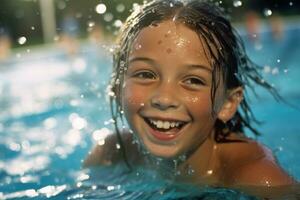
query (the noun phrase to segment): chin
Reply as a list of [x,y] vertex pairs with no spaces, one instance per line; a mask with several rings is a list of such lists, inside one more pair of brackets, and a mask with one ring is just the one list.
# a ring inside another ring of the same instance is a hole
[[182,151],[179,150],[178,147],[177,147],[173,145],[168,145],[154,144],[150,142],[146,142],[144,143],[147,150],[153,155],[157,157],[163,158],[166,159],[170,159],[175,158],[182,154],[183,154]]

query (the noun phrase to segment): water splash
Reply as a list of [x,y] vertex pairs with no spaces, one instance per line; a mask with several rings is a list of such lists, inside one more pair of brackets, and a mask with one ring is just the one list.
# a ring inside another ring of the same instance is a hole
[[233,6],[236,7],[241,7],[242,5],[242,1],[238,0],[234,0],[233,2]]
[[20,45],[24,45],[27,41],[27,38],[24,36],[18,38],[18,42]]
[[264,9],[264,12],[263,12],[266,17],[268,17],[272,15],[272,10],[267,8],[268,9]]
[[105,13],[107,9],[105,4],[101,3],[97,5],[96,4],[95,11],[99,14],[104,14]]

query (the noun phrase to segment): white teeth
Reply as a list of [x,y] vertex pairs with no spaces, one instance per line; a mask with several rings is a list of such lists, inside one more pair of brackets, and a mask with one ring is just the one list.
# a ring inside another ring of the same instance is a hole
[[168,129],[176,127],[178,127],[184,122],[172,122],[166,121],[156,120],[158,121],[150,119],[149,120],[150,122],[158,128]]
[[168,122],[164,122],[163,127],[165,129],[169,129],[170,127],[170,123]]
[[159,128],[163,128],[164,124],[162,121],[158,121],[156,124],[157,127]]
[[171,128],[174,128],[175,127],[175,123],[173,122],[170,123]]

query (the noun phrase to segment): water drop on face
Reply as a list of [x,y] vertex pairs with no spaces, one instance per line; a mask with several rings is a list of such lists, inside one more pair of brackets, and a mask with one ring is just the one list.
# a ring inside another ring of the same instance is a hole
[[188,172],[187,170],[188,175],[193,175],[195,171],[191,166],[192,165],[188,165]]
[[272,10],[268,9],[265,9],[264,11],[264,15],[267,17],[271,16],[272,14]]
[[141,49],[142,46],[139,44],[138,43],[135,47],[136,51],[137,50]]
[[238,7],[242,6],[242,1],[238,0],[234,0],[236,1],[233,1],[233,5],[234,7]]

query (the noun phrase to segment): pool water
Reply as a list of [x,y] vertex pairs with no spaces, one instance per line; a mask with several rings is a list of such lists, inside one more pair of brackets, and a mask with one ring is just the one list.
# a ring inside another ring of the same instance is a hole
[[[93,145],[98,142],[103,142],[103,136],[113,131],[106,89],[110,76],[111,63],[110,54],[111,46],[85,43],[76,56],[68,56],[62,50],[52,47],[41,49],[24,49],[19,51],[8,60],[0,63],[0,199],[174,199],[178,199],[186,197],[197,199],[255,199],[237,191],[220,188],[205,188],[201,190],[188,186],[161,179],[151,170],[141,169],[128,173],[126,168],[122,164],[112,167],[102,167],[95,169],[81,169],[81,163]],[[300,24],[293,24],[286,25],[286,31],[281,41],[273,40],[268,30],[263,31],[260,38],[261,44],[253,44],[247,39],[241,27],[240,31],[246,43],[247,50],[251,58],[264,67],[263,74],[280,92],[283,97],[291,104],[299,107],[300,94],[299,83],[300,70],[299,66],[300,58]],[[263,135],[257,139],[274,151],[282,167],[298,180],[300,179],[299,131],[300,111],[284,103],[278,103],[265,91],[258,89],[259,98],[249,93],[254,112],[259,120],[265,122],[259,127]]]

